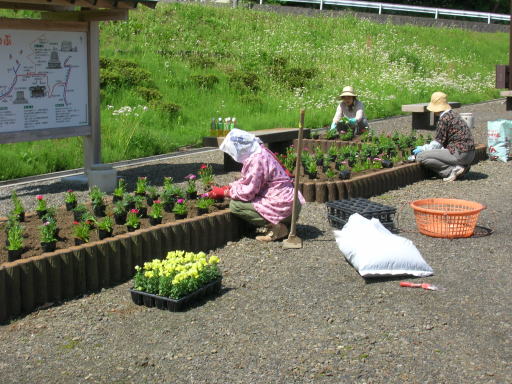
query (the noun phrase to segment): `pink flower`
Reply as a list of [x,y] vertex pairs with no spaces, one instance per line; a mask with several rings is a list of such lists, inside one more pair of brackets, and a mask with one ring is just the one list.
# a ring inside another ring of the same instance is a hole
[[208,198],[209,197],[208,193],[204,193],[200,196],[203,198]]
[[68,189],[67,191],[68,193],[72,193],[74,191],[72,189]]
[[205,169],[209,167],[205,164],[202,164],[200,167],[201,171],[203,169]]
[[135,214],[139,213],[139,210],[137,209],[131,209],[130,211],[131,213],[135,213]]
[[142,177],[138,177],[139,180],[145,180],[148,178],[144,176]]
[[43,195],[38,195],[37,194],[36,199],[40,201],[43,200]]
[[193,180],[196,179],[196,175],[192,174],[188,174],[190,175],[185,176],[185,179],[189,180]]
[[178,198],[177,203],[180,204],[184,203],[184,199],[179,199]]
[[161,202],[161,201],[157,199],[157,200],[152,201],[156,204],[160,204]]
[[377,161],[382,161],[382,159],[378,157],[376,157],[372,160]]
[[50,222],[48,221],[47,220],[44,224],[44,226],[46,226],[50,225]]
[[75,220],[76,221],[73,221],[74,226],[75,225],[78,225],[79,223],[79,222]]

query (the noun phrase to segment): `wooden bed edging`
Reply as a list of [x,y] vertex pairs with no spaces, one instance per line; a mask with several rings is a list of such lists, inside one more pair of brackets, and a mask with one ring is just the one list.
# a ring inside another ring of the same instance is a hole
[[[390,190],[398,188],[424,179],[430,175],[419,163],[411,163],[388,169],[383,169],[377,172],[360,176],[356,176],[348,180],[344,180],[313,182],[300,182],[299,188],[304,197],[307,202],[316,202],[323,203],[329,201],[339,200],[359,197],[366,198],[384,193]],[[477,145],[473,165],[487,158],[486,149],[486,145]],[[331,142],[335,145],[335,140]]]
[[159,225],[95,242],[60,250],[34,257],[3,264],[0,268],[0,323],[30,312],[47,303],[56,303],[119,284],[133,278],[134,267],[152,259],[165,257],[169,250],[183,250],[196,252],[210,250],[239,239],[246,233],[247,225],[227,210],[201,216]]

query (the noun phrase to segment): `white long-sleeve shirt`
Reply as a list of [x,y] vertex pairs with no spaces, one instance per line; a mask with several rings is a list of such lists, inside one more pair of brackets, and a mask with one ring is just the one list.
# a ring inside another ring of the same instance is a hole
[[364,107],[363,103],[356,99],[352,107],[350,109],[345,103],[341,102],[338,106],[336,112],[333,119],[333,123],[337,123],[344,117],[351,118],[355,118],[357,122],[361,121],[364,117]]

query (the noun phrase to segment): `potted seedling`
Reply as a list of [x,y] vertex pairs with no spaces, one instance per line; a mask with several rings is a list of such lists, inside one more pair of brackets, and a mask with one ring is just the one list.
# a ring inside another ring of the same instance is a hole
[[82,217],[88,212],[86,206],[83,204],[77,204],[77,205],[73,210],[73,214],[75,222],[76,221],[82,221]]
[[52,252],[56,249],[57,237],[56,235],[57,231],[57,223],[53,220],[47,220],[43,225],[39,227],[40,231],[40,242],[43,252]]
[[215,200],[210,198],[209,197],[207,193],[205,193],[196,201],[196,205],[198,213],[198,215],[200,215],[208,213],[209,209],[209,207],[213,205],[215,202]]
[[114,203],[123,199],[123,197],[126,192],[126,182],[124,178],[119,178],[117,186],[114,190],[112,200],[113,204]]
[[190,174],[184,177],[187,181],[187,185],[185,191],[187,200],[196,199],[197,197],[197,191],[196,180],[197,176],[193,174]]
[[144,196],[146,195],[146,189],[148,185],[148,181],[147,177],[138,177],[136,183],[135,195]]
[[163,215],[163,205],[161,201],[159,200],[154,200],[149,213],[149,221],[151,225],[156,225],[161,224]]
[[47,204],[43,196],[44,195],[37,195],[36,197],[37,201],[36,212],[39,218],[42,218],[47,212]]
[[96,225],[98,230],[98,235],[100,240],[112,236],[113,230],[114,221],[111,216],[105,216],[105,217],[97,221]]
[[90,238],[90,226],[85,222],[74,221],[73,226],[74,224],[73,229],[74,241],[75,245],[80,245],[89,242]]
[[17,195],[15,191],[13,191],[11,195],[11,199],[15,208],[12,210],[12,214],[16,216],[17,216],[19,221],[22,222],[25,220],[25,210],[23,205],[21,201]]
[[198,173],[202,184],[204,189],[204,190],[208,190],[212,187],[213,183],[213,170],[211,165],[206,164],[202,164]]
[[342,180],[346,180],[350,179],[351,175],[351,170],[345,165],[341,165],[339,168],[339,178]]
[[8,253],[8,261],[14,261],[20,259],[21,255],[24,250],[24,242],[23,235],[24,227],[18,222],[11,226],[8,231],[7,236],[8,243],[7,247]]
[[333,169],[329,168],[328,168],[325,173],[325,175],[329,181],[330,181],[334,180],[336,176],[336,172]]
[[140,228],[140,222],[139,211],[136,209],[132,209],[128,212],[125,224],[127,228],[128,232],[132,232]]
[[114,215],[114,219],[116,224],[120,225],[124,225],[125,221],[126,223],[127,209],[126,202],[123,200],[119,200],[114,203],[112,210],[112,211]]
[[148,206],[152,206],[154,201],[155,199],[156,201],[159,197],[159,193],[158,190],[156,186],[149,185],[146,189],[146,201]]
[[145,205],[144,197],[141,195],[135,195],[134,198],[134,209],[136,209],[140,218],[144,218],[147,217],[147,208]]
[[314,159],[308,159],[310,160],[306,163],[305,168],[307,174],[310,180],[316,179],[317,175],[317,165]]
[[65,202],[66,210],[69,211],[73,210],[77,205],[77,199],[76,195],[72,189],[68,189],[65,193]]
[[135,196],[137,195],[128,194],[130,193],[126,193],[123,195],[123,199],[122,199],[125,204],[127,210],[134,209],[135,207]]
[[181,198],[177,200],[175,205],[174,206],[173,211],[175,215],[175,219],[178,220],[186,218],[187,214],[187,206],[185,200]]
[[91,203],[93,207],[94,215],[98,217],[104,217],[105,215],[106,203],[105,205],[104,199],[105,193],[101,191],[99,187],[95,186],[93,186],[90,191],[89,194],[90,200],[91,198]]

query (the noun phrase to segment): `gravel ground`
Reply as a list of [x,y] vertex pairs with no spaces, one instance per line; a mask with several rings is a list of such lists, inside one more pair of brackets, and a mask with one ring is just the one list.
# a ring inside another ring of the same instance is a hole
[[[283,250],[280,243],[262,244],[248,237],[212,251],[221,258],[224,275],[222,295],[180,314],[133,305],[128,293],[131,282],[36,312],[0,327],[0,374],[2,383],[120,383],[512,383],[512,333],[510,261],[512,167],[510,163],[484,161],[472,167],[466,179],[447,184],[439,180],[425,180],[371,199],[397,208],[401,235],[411,239],[434,270],[435,276],[417,280],[447,287],[446,291],[436,292],[398,287],[398,280],[386,279],[364,281],[346,261],[337,247],[322,204],[309,203],[302,209],[297,233],[306,240],[301,250]],[[479,225],[494,229],[492,236],[454,240],[430,238],[416,233],[413,215],[408,202],[425,197],[453,197],[479,201],[488,207],[480,216]],[[222,156],[215,152],[122,170],[125,177],[175,175],[178,179],[203,162],[214,162],[220,173]],[[501,100],[462,108],[475,113],[477,142],[485,142],[485,120],[510,117]],[[40,192],[56,200],[67,187],[66,183],[50,181],[16,188],[27,204]],[[376,130],[408,129],[410,116],[373,122]],[[0,215],[5,214],[11,187],[2,187],[0,193]],[[220,183],[228,181],[237,175],[233,173],[219,176]]]

